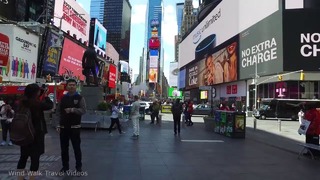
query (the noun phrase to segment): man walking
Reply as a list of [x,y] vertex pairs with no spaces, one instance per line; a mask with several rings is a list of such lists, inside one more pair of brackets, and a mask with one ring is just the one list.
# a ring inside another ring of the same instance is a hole
[[86,111],[86,106],[84,98],[76,92],[76,86],[77,84],[75,79],[69,79],[66,86],[68,91],[68,93],[62,98],[60,103],[57,108],[57,117],[60,123],[56,130],[60,133],[60,141],[62,162],[62,166],[61,172],[65,172],[69,170],[69,141],[70,139],[74,150],[76,164],[76,172],[82,172],[82,155],[80,145],[81,141],[80,136],[81,121],[81,117]]
[[131,112],[131,116],[133,124],[133,136],[131,137],[135,138],[138,138],[139,136],[139,115],[140,103],[139,98],[136,94],[134,97],[134,101],[132,105]]
[[176,99],[175,103],[172,105],[171,109],[172,115],[173,113],[174,125],[174,134],[176,135],[178,131],[178,134],[180,134],[180,123],[181,115],[183,111],[183,108],[181,102],[180,104],[180,99]]

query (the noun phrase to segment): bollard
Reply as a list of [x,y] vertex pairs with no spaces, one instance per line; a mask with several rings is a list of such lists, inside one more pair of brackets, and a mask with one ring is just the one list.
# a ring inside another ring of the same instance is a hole
[[255,117],[253,123],[254,130],[256,130],[257,123],[257,119]]
[[281,131],[281,119],[278,119],[278,130]]

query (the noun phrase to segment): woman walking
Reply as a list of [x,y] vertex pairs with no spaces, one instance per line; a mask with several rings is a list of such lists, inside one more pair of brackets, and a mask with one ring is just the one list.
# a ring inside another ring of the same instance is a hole
[[112,104],[112,109],[111,120],[111,124],[109,128],[109,133],[112,137],[113,133],[112,135],[112,129],[115,123],[117,126],[120,134],[126,133],[122,131],[121,128],[119,120],[119,115],[118,100],[114,100]]

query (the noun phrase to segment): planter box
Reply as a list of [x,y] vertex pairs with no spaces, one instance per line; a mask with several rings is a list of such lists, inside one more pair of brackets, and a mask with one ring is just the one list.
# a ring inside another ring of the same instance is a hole
[[215,121],[214,117],[205,117],[203,118],[204,120],[205,129],[208,131],[214,132],[215,126]]

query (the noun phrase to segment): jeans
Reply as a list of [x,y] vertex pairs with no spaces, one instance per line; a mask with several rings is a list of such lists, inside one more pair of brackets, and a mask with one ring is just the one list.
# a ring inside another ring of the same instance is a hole
[[133,134],[135,135],[139,135],[139,115],[134,115],[133,117],[132,115],[133,129]]
[[121,133],[122,133],[120,125],[119,118],[111,118],[111,124],[109,128],[109,132],[110,134],[115,123],[116,125],[117,123],[117,126],[120,134]]
[[38,171],[39,167],[40,160],[40,156],[39,154],[30,152],[30,149],[25,147],[20,147],[20,158],[18,162],[17,169],[25,169],[29,155],[31,160],[30,171]]
[[155,118],[156,119],[156,123],[159,123],[159,112],[153,112],[151,115],[151,123],[154,123]]
[[61,128],[60,131],[60,140],[61,150],[62,164],[64,169],[67,170],[69,169],[69,141],[70,139],[73,147],[76,163],[76,169],[81,169],[82,167],[82,161],[81,163],[82,155],[80,145],[81,144],[80,133],[80,128]]
[[174,132],[177,133],[177,129],[179,134],[180,132],[180,123],[181,115],[173,115],[174,123]]
[[1,122],[2,129],[2,133],[3,141],[7,141],[7,136],[9,132],[10,134],[11,124],[12,123],[9,123],[5,120],[0,120]]

